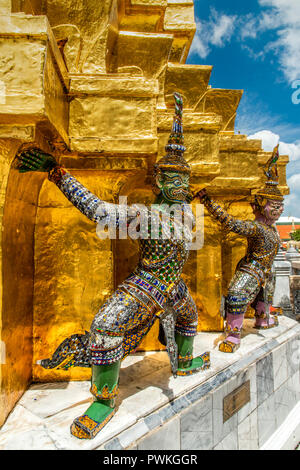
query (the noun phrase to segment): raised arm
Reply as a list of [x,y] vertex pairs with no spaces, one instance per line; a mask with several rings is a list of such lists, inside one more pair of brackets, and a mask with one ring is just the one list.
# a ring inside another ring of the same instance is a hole
[[18,157],[19,161],[19,170],[21,173],[25,173],[29,171],[37,171],[48,172],[48,177],[50,181],[54,182],[70,202],[86,216],[91,220],[97,223],[99,220],[108,219],[110,215],[110,208],[113,212],[115,205],[113,204],[107,203],[101,200],[89,191],[75,178],[63,168],[59,166],[53,156],[45,153],[38,149],[31,149],[24,152]]
[[197,194],[200,200],[204,205],[212,217],[216,220],[221,223],[224,228],[235,233],[248,237],[253,237],[257,236],[258,228],[257,224],[252,221],[246,220],[241,220],[234,217],[230,215],[219,205],[209,197],[204,189]]
[[61,167],[57,167],[50,171],[48,177],[50,181],[54,182],[65,196],[78,210],[92,221],[97,222],[101,219],[109,217],[109,206],[114,206],[104,202],[86,188],[73,176]]

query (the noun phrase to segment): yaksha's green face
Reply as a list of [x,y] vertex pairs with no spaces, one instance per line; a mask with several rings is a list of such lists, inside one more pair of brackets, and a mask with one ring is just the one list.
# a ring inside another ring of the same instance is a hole
[[161,192],[165,200],[169,203],[176,203],[189,202],[191,199],[191,194],[189,188],[189,174],[185,173],[174,172],[168,171],[162,171],[156,176],[156,181],[157,185]]

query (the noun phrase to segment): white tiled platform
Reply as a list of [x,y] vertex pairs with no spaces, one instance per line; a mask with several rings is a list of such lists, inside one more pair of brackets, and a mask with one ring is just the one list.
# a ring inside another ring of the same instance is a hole
[[[266,331],[259,331],[252,328],[253,320],[246,320],[241,348],[235,354],[225,354],[218,351],[218,344],[224,335],[217,333],[200,333],[195,340],[194,354],[211,351],[211,369],[186,377],[172,378],[168,358],[165,352],[138,353],[125,359],[121,368],[119,407],[114,417],[93,440],[80,440],[70,435],[69,429],[73,419],[85,411],[92,399],[89,390],[90,382],[79,382],[40,384],[33,384],[22,397],[0,431],[0,450],[41,449],[47,450],[56,449],[169,449],[259,449],[286,417],[293,403],[300,400],[300,324],[286,317],[280,317],[280,326]],[[251,380],[251,400],[226,423],[222,422],[222,398],[246,380]]]

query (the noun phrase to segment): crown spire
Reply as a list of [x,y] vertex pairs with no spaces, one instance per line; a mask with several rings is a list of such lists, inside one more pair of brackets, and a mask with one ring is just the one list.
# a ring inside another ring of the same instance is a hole
[[168,143],[165,148],[167,154],[163,157],[156,163],[155,168],[156,170],[176,172],[185,173],[190,173],[190,167],[186,161],[184,157],[184,153],[186,149],[184,146],[184,141],[182,121],[183,107],[183,102],[182,97],[179,93],[175,92],[174,94],[175,106],[175,111],[173,121],[172,130],[168,140]]
[[267,162],[264,168],[264,172],[267,178],[264,188],[260,190],[257,194],[257,196],[261,196],[267,199],[281,200],[285,199],[278,188],[278,184],[279,177],[278,173],[277,162],[279,158],[279,143],[274,149],[270,158]]

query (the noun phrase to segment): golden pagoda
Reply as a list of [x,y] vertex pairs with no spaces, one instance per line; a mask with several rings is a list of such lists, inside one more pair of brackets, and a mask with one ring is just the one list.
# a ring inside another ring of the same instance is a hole
[[[209,183],[209,193],[234,215],[243,218],[252,217],[248,198],[264,183],[263,166],[271,155],[262,150],[261,142],[234,133],[235,119],[242,91],[214,89],[209,85],[212,66],[184,64],[196,30],[193,0],[0,0],[0,168],[1,180],[0,203],[1,242],[0,391],[0,426],[31,381],[86,380],[91,372],[78,368],[66,372],[42,369],[36,362],[51,355],[65,337],[88,330],[98,307],[132,269],[138,257],[136,241],[128,240],[99,240],[94,225],[75,209],[42,173],[28,174],[25,179],[17,170],[15,156],[24,146],[37,146],[50,153],[81,182],[102,199],[118,204],[119,196],[128,196],[128,202],[152,202],[151,177],[154,162],[163,154],[173,119],[173,92],[178,91],[184,97],[184,125],[186,157],[192,169],[192,184],[196,188]],[[204,248],[191,252],[185,271],[185,279],[197,304],[200,331],[221,331],[220,300],[228,285],[237,262],[243,255],[246,240],[223,232],[209,217],[205,217]],[[289,157],[281,156],[279,161],[280,189],[284,195],[288,193],[285,169]],[[143,349],[159,349],[156,324],[142,344]]]

